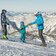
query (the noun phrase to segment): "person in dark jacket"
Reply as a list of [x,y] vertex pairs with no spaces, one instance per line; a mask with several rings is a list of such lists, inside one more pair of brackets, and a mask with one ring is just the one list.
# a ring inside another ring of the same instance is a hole
[[1,15],[1,23],[3,34],[3,39],[8,39],[7,36],[7,25],[9,25],[9,23],[7,21],[6,16],[6,12],[8,12],[4,9],[3,8]]
[[41,13],[39,12],[38,12],[34,15],[36,16],[36,20],[35,21],[30,23],[29,25],[36,24],[38,25],[38,28],[39,36],[42,41],[41,47],[42,46],[46,46],[47,45],[44,39],[43,35],[44,25],[44,21]]

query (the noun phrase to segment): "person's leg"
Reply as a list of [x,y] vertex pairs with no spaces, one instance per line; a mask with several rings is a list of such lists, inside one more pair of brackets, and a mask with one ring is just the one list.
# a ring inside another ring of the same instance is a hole
[[23,42],[23,34],[21,32],[20,42]]
[[7,27],[8,26],[4,25],[3,30],[3,39],[7,39]]
[[5,33],[6,39],[8,39],[7,36],[7,25],[5,25]]
[[43,30],[39,30],[39,36],[42,41],[43,45],[46,45],[45,38],[44,40],[43,34]]
[[5,37],[5,27],[6,26],[2,25],[3,36],[3,40]]
[[23,34],[23,42],[27,42],[25,41],[26,35],[27,34]]

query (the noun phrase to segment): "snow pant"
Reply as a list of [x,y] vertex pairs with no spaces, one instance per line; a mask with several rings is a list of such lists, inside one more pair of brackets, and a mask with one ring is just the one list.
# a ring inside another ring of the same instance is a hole
[[23,42],[25,42],[26,34],[25,33],[21,33],[20,41]]
[[3,39],[7,39],[7,25],[2,25],[3,37]]
[[43,36],[43,30],[39,30],[39,36],[42,41],[43,44],[46,44],[45,40]]

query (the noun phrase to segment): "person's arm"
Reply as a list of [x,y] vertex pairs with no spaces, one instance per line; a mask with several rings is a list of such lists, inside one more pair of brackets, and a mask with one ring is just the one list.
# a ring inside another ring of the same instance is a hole
[[37,23],[37,20],[36,20],[32,22],[27,25],[32,25]]
[[2,13],[1,15],[1,26],[2,24]]
[[27,27],[28,27],[28,25],[24,26]]
[[21,31],[23,28],[20,28]]
[[26,27],[24,26],[20,26],[20,30],[24,29]]
[[36,24],[36,20],[30,23],[32,26],[32,24]]
[[6,22],[8,26],[9,24],[9,22],[7,17],[6,16]]

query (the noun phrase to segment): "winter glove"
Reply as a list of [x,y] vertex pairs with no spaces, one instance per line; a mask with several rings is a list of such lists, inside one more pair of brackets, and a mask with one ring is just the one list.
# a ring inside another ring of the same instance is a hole
[[32,24],[27,24],[30,25]]

